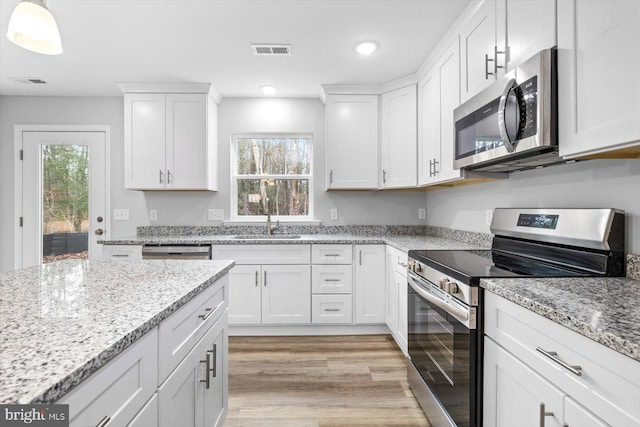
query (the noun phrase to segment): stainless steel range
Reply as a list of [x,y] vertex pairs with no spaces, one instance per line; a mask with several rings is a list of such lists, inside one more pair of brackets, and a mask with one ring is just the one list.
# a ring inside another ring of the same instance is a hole
[[625,276],[625,212],[613,209],[537,209],[495,209],[490,231],[494,234],[492,248],[484,251],[466,250],[409,251],[408,280],[408,330],[410,363],[408,367],[409,384],[433,426],[482,426],[482,355],[483,293],[479,286],[480,278],[614,276]]

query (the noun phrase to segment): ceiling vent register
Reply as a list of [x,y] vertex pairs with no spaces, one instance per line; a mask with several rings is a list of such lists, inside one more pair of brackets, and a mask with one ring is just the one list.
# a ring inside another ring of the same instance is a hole
[[291,56],[291,46],[283,44],[252,44],[251,46],[254,54],[260,56]]

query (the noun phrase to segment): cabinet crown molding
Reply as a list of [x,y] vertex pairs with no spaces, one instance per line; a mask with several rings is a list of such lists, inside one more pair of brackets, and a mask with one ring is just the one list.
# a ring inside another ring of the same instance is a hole
[[222,97],[215,87],[210,83],[149,83],[121,82],[116,84],[123,93],[178,93],[185,94],[189,93],[196,94],[209,94],[218,104],[222,99]]

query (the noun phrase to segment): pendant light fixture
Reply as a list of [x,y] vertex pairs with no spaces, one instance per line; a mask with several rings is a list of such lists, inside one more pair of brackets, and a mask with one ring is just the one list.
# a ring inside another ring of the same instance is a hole
[[57,25],[53,16],[47,7],[44,0],[21,0],[14,10],[11,16],[8,27],[7,36],[12,42],[21,47],[34,52],[50,55],[57,55],[63,53],[60,35]]

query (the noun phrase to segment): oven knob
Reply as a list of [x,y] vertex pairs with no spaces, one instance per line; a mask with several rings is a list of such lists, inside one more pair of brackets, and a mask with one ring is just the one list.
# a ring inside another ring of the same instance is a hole
[[457,284],[454,282],[450,282],[449,285],[448,291],[450,294],[454,294],[459,292],[459,288]]
[[439,288],[446,291],[448,287],[449,281],[447,278],[440,278],[439,281]]
[[418,263],[414,263],[413,266],[413,271],[417,273],[422,271],[422,268],[420,264]]

